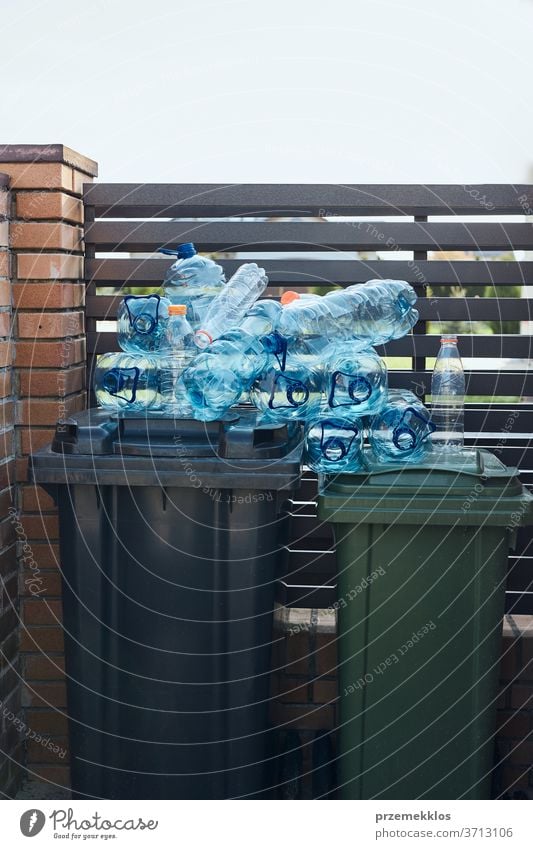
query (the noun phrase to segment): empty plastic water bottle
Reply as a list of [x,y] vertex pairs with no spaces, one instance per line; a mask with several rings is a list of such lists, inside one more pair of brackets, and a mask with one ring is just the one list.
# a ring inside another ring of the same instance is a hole
[[375,458],[378,462],[419,462],[431,446],[429,438],[436,428],[431,420],[430,413],[416,396],[407,390],[391,390],[385,407],[370,420],[369,439]]
[[205,348],[224,333],[240,325],[247,312],[264,291],[269,281],[264,270],[255,263],[246,263],[241,266],[218,295],[211,302],[203,320],[201,327],[195,334],[195,342],[200,349]]
[[364,431],[362,420],[352,416],[330,414],[321,415],[309,421],[306,426],[305,443],[305,462],[314,472],[325,473],[352,472],[360,470],[363,465],[363,455],[362,451]]
[[282,306],[286,306],[296,300],[311,300],[315,299],[320,298],[320,295],[315,294],[311,293],[301,293],[291,290],[285,290],[281,296],[280,301]]
[[158,398],[158,379],[157,362],[155,358],[139,354],[118,352],[105,354],[99,357],[94,374],[94,388],[98,405],[103,408],[115,410],[124,409],[135,411],[148,409],[156,405]]
[[[276,343],[270,337],[281,309],[280,304],[272,300],[262,300],[255,303],[245,316],[240,327],[223,334],[204,350],[197,355],[194,362],[184,375],[184,383],[188,397],[199,419],[204,420],[212,420],[220,417],[250,388],[253,381],[266,367],[269,360],[269,352]],[[263,343],[263,339],[268,341],[268,348]]]
[[306,363],[300,357],[294,357],[289,351],[287,355],[283,370],[276,358],[271,357],[267,368],[253,384],[250,394],[251,400],[261,412],[263,420],[270,421],[305,420],[319,411],[322,396],[323,380],[322,373],[318,361]]
[[432,376],[431,391],[431,417],[436,429],[432,437],[432,444],[436,450],[449,452],[461,450],[464,444],[464,411],[465,379],[463,367],[457,344],[457,336],[453,335],[441,336],[441,345]]
[[183,418],[192,417],[193,411],[187,396],[182,376],[197,352],[194,342],[193,331],[186,317],[187,307],[183,305],[170,305],[168,309],[169,315],[166,333],[165,346],[169,351],[160,353],[157,358],[159,381],[159,403],[164,411],[173,413],[176,417]]
[[384,362],[372,348],[354,353],[351,343],[341,343],[329,347],[325,361],[325,393],[327,405],[333,413],[350,410],[357,416],[376,414],[385,404],[387,397],[387,370]]
[[146,296],[139,296],[129,295],[122,300],[117,314],[117,336],[119,345],[123,351],[134,353],[142,352],[149,353],[155,353],[166,348],[166,332],[168,320],[168,309],[171,303],[167,298],[154,294]]
[[414,307],[417,297],[415,291],[407,282],[391,280],[371,280],[364,284],[353,285],[341,291],[331,292],[320,298],[297,298],[284,306],[277,329],[282,336],[324,339],[330,342],[351,341],[356,351],[401,337],[408,333],[418,319],[418,312]]
[[212,300],[224,288],[225,278],[223,268],[211,259],[198,254],[193,243],[182,243],[175,249],[161,248],[159,252],[166,255],[175,256],[176,260],[166,273],[163,284],[165,296],[174,304],[185,304],[187,308],[187,318],[193,329],[197,329],[200,325]]

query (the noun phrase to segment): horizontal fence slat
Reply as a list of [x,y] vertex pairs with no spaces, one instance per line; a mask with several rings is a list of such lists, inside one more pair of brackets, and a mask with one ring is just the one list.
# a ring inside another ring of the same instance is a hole
[[326,580],[331,582],[336,573],[336,556],[335,551],[321,551],[313,553],[308,551],[292,550],[289,553],[289,563],[287,571],[283,579],[287,583],[300,583],[304,584],[321,583]]
[[[466,384],[466,394],[473,395],[491,396],[495,395],[506,396],[533,396],[533,373],[505,371],[500,372],[480,371],[478,372],[465,372]],[[425,371],[413,372],[402,370],[389,370],[389,385],[394,388],[407,388],[419,395],[430,394],[432,371]]]
[[484,321],[533,320],[533,300],[525,298],[507,298],[446,297],[442,298],[418,298],[417,307],[422,320],[443,321],[455,320],[472,321]]
[[529,557],[523,557],[511,556],[509,559],[509,567],[507,583],[507,589],[510,591],[528,591],[533,592],[533,558]]
[[533,247],[533,223],[473,223],[367,222],[359,222],[360,227],[346,223],[326,221],[310,222],[198,222],[153,222],[98,221],[85,227],[85,243],[99,251],[154,251],[163,246],[173,246],[181,242],[194,241],[199,251],[264,250],[345,250],[376,250],[395,251],[399,249],[416,250],[510,250],[529,249]]
[[505,598],[505,613],[511,613],[515,615],[529,615],[533,614],[533,593],[523,593],[507,592]]
[[[419,298],[417,305],[421,319],[437,321],[462,320],[467,321],[493,320],[497,321],[518,320],[533,320],[533,300],[529,299],[507,298],[454,298]],[[121,299],[121,295],[98,295],[86,297],[86,313],[88,317],[97,318],[114,318]]]
[[[517,358],[526,359],[531,356],[533,344],[533,337],[525,335],[458,335],[458,344],[462,358],[483,357],[489,357],[507,359]],[[389,356],[421,356],[436,357],[440,347],[440,335],[433,334],[431,335],[410,335],[390,342],[385,345],[376,347],[379,354]]]
[[478,432],[483,431],[493,433],[503,431],[503,435],[511,435],[515,433],[533,433],[533,409],[528,405],[517,405],[513,407],[500,408],[496,405],[492,405],[488,408],[476,408],[465,404],[465,430]]
[[[488,261],[398,260],[388,259],[367,261],[357,260],[337,260],[334,254],[331,260],[297,258],[257,260],[266,267],[271,285],[288,287],[362,283],[373,278],[385,278],[402,279],[421,286],[427,284],[450,286],[465,285],[484,286],[533,285],[533,262],[503,261]],[[170,263],[168,257],[162,258],[106,258],[88,259],[85,264],[85,279],[98,285],[141,285],[160,284]],[[228,279],[242,263],[240,259],[219,259]]]
[[297,215],[301,216],[336,215],[381,215],[486,214],[519,214],[533,207],[533,188],[529,185],[414,185],[394,184],[390,185],[254,184],[140,184],[103,183],[84,185],[84,203],[94,208],[96,217],[106,216],[113,217],[195,217],[257,215]]
[[287,607],[325,609],[334,605],[337,598],[336,586],[333,585],[303,586],[286,585],[282,582],[278,582],[277,593],[276,592],[277,601]]

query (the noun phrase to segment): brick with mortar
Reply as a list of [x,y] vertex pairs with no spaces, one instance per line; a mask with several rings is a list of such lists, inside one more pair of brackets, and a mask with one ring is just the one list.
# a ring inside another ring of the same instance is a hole
[[19,280],[80,280],[83,276],[83,257],[60,253],[48,254],[36,254],[28,253],[18,255],[16,259],[17,276]]
[[13,250],[31,249],[50,250],[80,251],[82,247],[82,229],[76,226],[61,222],[56,223],[46,222],[12,221],[10,228],[10,245]]
[[83,333],[83,311],[59,313],[53,312],[18,313],[17,318],[18,333],[19,337],[35,339],[77,336]]
[[61,220],[79,224],[83,223],[83,205],[81,200],[63,192],[45,191],[18,191],[16,195],[16,216],[23,219],[36,219]]

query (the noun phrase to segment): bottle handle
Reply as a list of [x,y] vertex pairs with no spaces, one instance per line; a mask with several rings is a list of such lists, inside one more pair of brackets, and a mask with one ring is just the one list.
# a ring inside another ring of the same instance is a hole
[[[103,387],[111,396],[119,398],[127,403],[135,403],[140,375],[140,370],[137,366],[125,369],[121,368],[114,368],[105,373],[103,380]],[[133,372],[132,381],[131,396],[129,399],[119,393],[125,388],[127,372]]]
[[332,422],[328,420],[321,423],[321,435],[320,448],[323,456],[327,459],[333,459],[335,458],[328,457],[328,451],[334,449],[340,452],[340,456],[336,458],[338,460],[344,459],[344,458],[351,448],[354,440],[358,434],[358,428],[351,426],[336,427],[352,434],[347,446],[339,437],[329,437],[324,443],[324,435],[325,427]]
[[[279,379],[283,378],[286,383],[285,395],[288,402],[288,406],[293,409],[301,406],[308,401],[310,393],[309,388],[301,381],[297,379],[289,378],[283,374],[277,374],[273,383],[268,405],[270,409],[276,409],[274,402],[276,389]],[[303,399],[299,401],[295,400],[294,395],[297,391],[303,393]]]
[[[146,335],[152,332],[157,327],[159,320],[159,310],[161,297],[155,293],[151,295],[141,296],[129,295],[124,298],[124,304],[126,308],[130,325],[135,331],[141,335]],[[148,299],[153,298],[157,300],[155,318],[148,313],[142,313],[136,316],[132,315],[129,305],[129,301],[133,300],[137,300],[140,298]],[[141,318],[146,322],[146,327],[142,328],[139,323]]]
[[[420,443],[424,442],[430,434],[436,430],[436,427],[432,421],[424,416],[412,407],[407,407],[404,411],[397,426],[393,430],[393,444],[401,451],[409,451],[415,448],[417,444],[417,435],[413,429],[404,423],[409,413],[413,417],[418,418],[427,428],[426,432],[420,440]],[[410,439],[410,445],[405,445],[400,444],[400,438],[407,435]]]
[[[348,373],[337,370],[331,375],[331,387],[328,399],[328,405],[333,408],[336,407],[358,405],[368,400],[372,394],[372,385],[368,379],[360,375],[354,376]],[[348,392],[351,402],[339,403],[334,403],[334,399],[336,383],[339,376],[344,377],[351,378],[348,387]],[[355,392],[360,392],[363,397],[357,397]]]
[[259,340],[265,350],[270,354],[274,355],[282,372],[285,370],[287,350],[287,338],[275,331],[263,336]]

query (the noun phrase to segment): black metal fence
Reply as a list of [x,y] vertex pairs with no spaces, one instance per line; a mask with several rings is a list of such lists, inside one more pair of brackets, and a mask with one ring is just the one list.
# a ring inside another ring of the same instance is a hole
[[[467,403],[465,420],[468,444],[492,448],[505,464],[518,466],[525,484],[533,486],[533,450],[529,445],[533,426],[533,372],[530,368],[533,291],[531,300],[526,287],[533,285],[533,230],[526,217],[533,216],[533,186],[525,185],[298,185],[98,184],[85,186],[86,304],[89,374],[95,354],[117,349],[115,333],[99,324],[114,319],[122,288],[158,287],[170,260],[152,255],[160,247],[193,240],[200,251],[213,253],[230,276],[242,261],[256,260],[267,269],[271,287],[293,289],[362,283],[374,277],[405,279],[418,291],[420,319],[412,335],[384,346],[379,352],[389,358],[390,385],[410,387],[422,398],[431,385],[431,358],[437,356],[440,327],[458,329],[461,354],[466,361]],[[335,557],[330,529],[316,518],[316,478],[308,473],[295,503],[289,574],[280,586],[280,600],[297,607],[327,607],[334,601]],[[517,613],[533,613],[533,533],[527,528],[519,533],[518,548],[509,561],[507,608]]]

